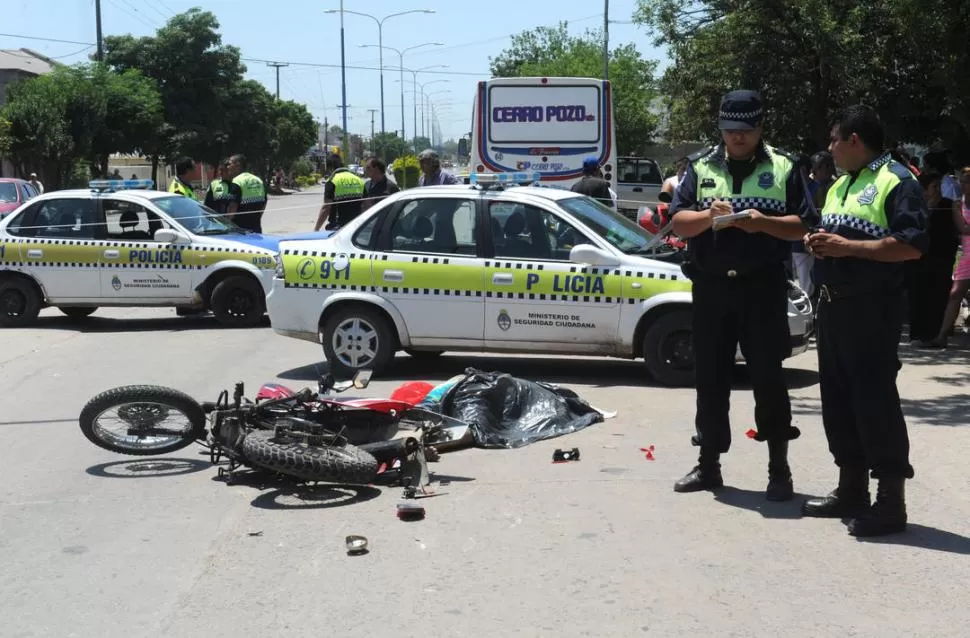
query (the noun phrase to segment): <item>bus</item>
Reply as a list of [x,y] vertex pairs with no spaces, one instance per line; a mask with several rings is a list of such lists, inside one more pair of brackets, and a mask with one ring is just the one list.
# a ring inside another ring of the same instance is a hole
[[469,154],[469,171],[475,173],[503,173],[521,171],[540,172],[542,185],[568,189],[582,177],[582,161],[590,155],[598,158],[604,177],[616,192],[616,146],[611,86],[609,81],[590,78],[566,77],[523,77],[519,78],[496,78],[479,82],[473,108],[473,118]]

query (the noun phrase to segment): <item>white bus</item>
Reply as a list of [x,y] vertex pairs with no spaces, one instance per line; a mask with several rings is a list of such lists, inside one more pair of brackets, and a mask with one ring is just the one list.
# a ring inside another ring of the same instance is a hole
[[582,161],[589,156],[597,157],[605,177],[616,191],[616,150],[611,87],[609,81],[590,78],[564,77],[524,77],[520,78],[496,78],[479,82],[473,108],[473,124],[471,134],[469,171],[473,173],[503,173],[519,171],[540,172],[543,185],[568,189],[582,177]]

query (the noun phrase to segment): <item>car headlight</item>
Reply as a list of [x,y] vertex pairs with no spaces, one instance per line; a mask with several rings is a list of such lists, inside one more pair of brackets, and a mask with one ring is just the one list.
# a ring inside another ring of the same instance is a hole
[[275,278],[283,279],[285,274],[283,260],[279,254],[275,254],[274,257],[276,267],[275,272]]

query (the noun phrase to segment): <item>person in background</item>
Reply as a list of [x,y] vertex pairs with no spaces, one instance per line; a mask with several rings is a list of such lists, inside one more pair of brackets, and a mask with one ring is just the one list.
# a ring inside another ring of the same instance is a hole
[[39,194],[44,194],[44,188],[43,184],[39,181],[36,173],[31,173],[29,177],[29,182]]
[[809,185],[809,190],[817,209],[821,209],[824,204],[826,196],[831,185],[835,182],[836,176],[836,168],[832,155],[827,151],[820,151],[812,156],[811,161],[811,182]]
[[615,195],[608,182],[603,177],[598,158],[594,156],[588,156],[583,161],[583,177],[571,186],[571,191],[582,194],[597,200],[605,206],[615,208]]
[[364,180],[343,166],[341,159],[332,160],[333,171],[325,186],[324,193],[324,202],[319,214],[313,231],[318,231],[325,225],[325,230],[336,230],[345,225],[358,216],[362,211],[362,201],[364,194]]
[[230,172],[229,161],[225,160],[217,166],[217,172],[208,189],[204,200],[204,205],[231,220],[238,210],[242,199],[242,192],[240,186],[232,182],[229,176]]
[[689,162],[688,158],[685,156],[679,158],[675,164],[675,174],[667,178],[662,185],[661,192],[665,192],[671,195],[672,197],[684,175]]
[[[813,275],[814,257],[808,253],[802,240],[790,241],[791,251],[791,270],[798,282],[799,286],[809,298],[814,298],[815,289]],[[806,187],[809,198],[814,201],[814,195],[819,189],[820,183],[811,178],[812,166],[812,160],[804,155],[798,155],[794,165],[798,171]]]
[[260,178],[247,171],[247,164],[245,156],[241,154],[235,154],[230,157],[228,163],[229,175],[233,183],[239,186],[241,193],[241,199],[237,212],[229,217],[242,228],[258,233],[262,233],[261,220],[268,201],[266,187]]
[[[168,192],[184,196],[194,200],[197,198],[190,180],[195,168],[195,162],[190,158],[184,157],[176,163],[176,174],[169,186]],[[119,173],[118,178],[121,177]]]
[[960,201],[962,196],[960,182],[952,174],[953,167],[950,161],[947,151],[943,150],[938,150],[926,154],[923,158],[923,170],[930,172],[935,172],[942,175],[941,190],[942,196],[953,201]]
[[929,341],[936,337],[943,320],[952,282],[953,268],[959,241],[958,232],[954,217],[954,202],[941,196],[941,175],[927,172],[921,174],[918,179],[923,189],[929,212],[929,249],[920,259],[905,262],[909,320],[909,341]]
[[925,347],[938,348],[945,348],[947,344],[947,337],[952,329],[958,315],[962,301],[970,288],[970,200],[970,166],[961,169],[960,189],[964,194],[953,205],[952,216],[961,241],[961,256],[952,277],[952,283],[946,308],[936,336],[932,340],[921,345]]
[[389,180],[386,169],[386,164],[380,159],[375,157],[367,160],[364,165],[364,171],[367,178],[364,185],[364,199],[362,205],[362,212],[367,210],[375,204],[390,195],[401,190],[396,183]]
[[432,149],[427,149],[418,154],[418,160],[421,172],[421,176],[419,177],[418,186],[445,185],[453,185],[461,183],[454,175],[441,169],[440,159],[438,153]]

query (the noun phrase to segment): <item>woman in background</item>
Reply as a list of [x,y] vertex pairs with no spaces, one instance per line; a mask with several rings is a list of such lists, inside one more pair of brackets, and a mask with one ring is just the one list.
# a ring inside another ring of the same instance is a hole
[[906,262],[905,268],[909,316],[909,341],[929,342],[936,337],[943,322],[952,284],[953,267],[959,242],[959,236],[954,217],[954,202],[941,194],[942,175],[938,173],[924,173],[919,177],[930,214],[929,227],[930,242],[929,249],[920,259]]
[[952,211],[953,220],[961,240],[961,256],[952,277],[953,281],[943,319],[936,337],[922,345],[935,348],[945,348],[947,344],[947,337],[958,315],[962,301],[970,287],[970,203],[968,199],[970,195],[970,166],[963,168],[960,172],[960,189],[962,194],[959,200],[954,203]]

